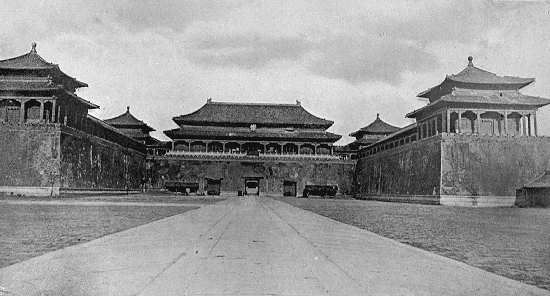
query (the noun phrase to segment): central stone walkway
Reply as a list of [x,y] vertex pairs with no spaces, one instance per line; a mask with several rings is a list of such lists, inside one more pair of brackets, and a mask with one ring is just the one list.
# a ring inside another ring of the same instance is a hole
[[452,260],[423,251],[348,225],[305,211],[266,197],[244,197],[231,199],[82,244],[56,251],[0,270],[0,295],[316,295],[550,295],[547,291],[486,272]]

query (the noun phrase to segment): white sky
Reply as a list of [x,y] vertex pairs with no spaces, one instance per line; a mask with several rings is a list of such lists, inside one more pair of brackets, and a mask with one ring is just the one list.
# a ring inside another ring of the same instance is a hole
[[[293,103],[298,99],[310,113],[335,121],[331,131],[345,136],[338,144],[350,142],[349,133],[371,122],[378,112],[389,123],[402,126],[410,122],[404,114],[425,104],[415,94],[441,82],[447,74],[457,73],[467,65],[467,56],[473,55],[475,65],[498,74],[537,78],[536,82],[522,91],[527,94],[550,98],[550,3],[519,1],[311,1],[238,1],[190,0],[48,1],[0,0],[0,58],[4,59],[28,52],[32,41],[37,41],[39,54],[47,60],[59,64],[63,71],[91,85],[78,91],[79,95],[102,107],[91,113],[103,119],[122,114],[128,104],[132,113],[156,129],[154,136],[166,140],[161,131],[177,127],[171,117],[195,111],[210,97],[215,101],[270,102]],[[544,107],[539,114],[539,132],[550,136],[550,107]]]

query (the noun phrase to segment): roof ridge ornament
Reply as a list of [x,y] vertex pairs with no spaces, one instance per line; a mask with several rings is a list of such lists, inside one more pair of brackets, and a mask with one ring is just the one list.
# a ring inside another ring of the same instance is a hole
[[37,53],[36,48],[37,44],[36,42],[32,42],[31,45],[31,51],[29,52],[33,53]]
[[130,106],[127,106],[127,110],[126,113],[130,113]]
[[300,100],[296,100],[296,105],[301,106],[301,101]]
[[380,115],[381,114],[377,113],[377,119],[380,119]]
[[207,103],[212,103],[212,98],[210,97],[208,98],[207,99]]
[[473,67],[474,66],[473,62],[473,58],[472,56],[468,56],[468,65],[469,67]]

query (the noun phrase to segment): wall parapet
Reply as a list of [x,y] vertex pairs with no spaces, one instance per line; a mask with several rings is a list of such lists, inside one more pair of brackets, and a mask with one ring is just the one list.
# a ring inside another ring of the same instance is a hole
[[233,153],[211,152],[199,152],[177,151],[171,151],[162,157],[168,158],[206,160],[239,160],[262,161],[312,161],[335,162],[341,162],[346,161],[351,163],[356,161],[345,160],[343,157],[333,155],[293,154],[280,154],[260,153],[257,155],[251,155],[244,153]]

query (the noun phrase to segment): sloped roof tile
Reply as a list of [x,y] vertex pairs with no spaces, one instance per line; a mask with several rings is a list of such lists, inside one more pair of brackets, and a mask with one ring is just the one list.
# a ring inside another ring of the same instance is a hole
[[510,76],[500,76],[496,74],[474,66],[472,57],[468,57],[469,62],[466,68],[457,74],[447,75],[443,82],[418,94],[417,96],[433,99],[432,97],[435,96],[443,95],[452,90],[452,88],[456,86],[461,87],[468,85],[474,88],[506,89],[520,89],[530,84],[536,80],[533,78],[526,78]]
[[361,134],[389,134],[394,132],[400,129],[400,128],[387,123],[380,119],[379,113],[378,115],[377,113],[377,117],[373,122],[366,126],[350,134],[350,136],[355,136]]
[[187,124],[241,124],[245,125],[254,124],[272,126],[278,125],[299,126],[317,126],[327,128],[333,124],[333,121],[328,120],[317,117],[308,112],[299,104],[272,104],[250,103],[235,103],[215,102],[208,100],[206,104],[196,111],[192,113],[172,118],[178,125]]
[[60,75],[70,79],[74,81],[77,87],[85,87],[89,86],[85,83],[77,80],[77,79],[66,74],[62,71],[57,64],[50,63],[45,60],[37,53],[36,48],[36,43],[33,43],[31,51],[25,54],[15,57],[3,60],[0,60],[0,69],[15,70],[29,70],[50,69],[56,72]]
[[142,121],[138,119],[130,113],[129,107],[127,107],[127,111],[124,113],[118,116],[109,119],[103,120],[107,123],[113,126],[118,127],[132,127],[144,129],[150,131],[154,131],[154,129]]

